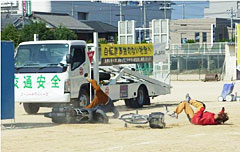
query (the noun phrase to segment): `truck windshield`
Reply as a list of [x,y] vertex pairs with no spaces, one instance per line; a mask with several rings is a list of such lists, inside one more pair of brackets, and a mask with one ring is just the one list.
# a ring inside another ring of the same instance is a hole
[[32,66],[40,67],[48,65],[61,65],[66,64],[66,54],[68,53],[69,45],[67,44],[32,44],[30,45],[23,45],[19,46],[15,59],[15,67],[27,67],[29,66],[34,67]]

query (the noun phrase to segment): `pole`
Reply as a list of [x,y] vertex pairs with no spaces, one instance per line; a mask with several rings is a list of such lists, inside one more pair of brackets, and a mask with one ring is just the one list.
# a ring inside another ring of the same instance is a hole
[[122,21],[122,2],[120,0],[120,21]]
[[141,44],[141,30],[139,28],[139,35],[138,40],[139,38],[139,44]]
[[94,62],[93,60],[94,66],[94,78],[97,82],[98,84],[99,82],[99,67],[98,66],[99,62],[98,47],[98,33],[96,32],[94,32],[94,52],[95,50],[94,57]]
[[231,43],[233,40],[233,7],[231,7]]
[[[90,93],[90,103],[92,100],[92,86],[90,82],[90,91],[89,89]],[[89,69],[90,73],[89,76],[90,74],[90,79],[92,79],[91,65],[91,61],[90,63],[90,67],[89,65],[90,71]]]
[[166,0],[164,0],[164,16],[165,20],[167,18],[166,9],[167,11],[166,6]]
[[11,13],[10,13],[12,16],[13,12],[13,6],[12,8],[13,2],[10,2],[11,6]]
[[[144,13],[144,22],[143,27],[146,28],[146,23],[147,25],[146,20],[146,9],[145,2],[143,2],[144,10],[143,9]],[[144,41],[146,37],[146,29],[144,29]]]
[[233,7],[232,6],[230,10],[227,10],[227,12],[230,12],[230,17],[231,19],[230,18],[231,22],[231,42],[233,39],[233,18],[235,14],[234,13]]
[[39,41],[39,34],[34,34],[34,41]]
[[24,10],[24,1],[22,1],[22,14],[23,26],[24,28],[24,22],[25,18],[24,20],[25,15]]
[[185,4],[183,2],[182,7],[182,19],[186,18],[185,17]]

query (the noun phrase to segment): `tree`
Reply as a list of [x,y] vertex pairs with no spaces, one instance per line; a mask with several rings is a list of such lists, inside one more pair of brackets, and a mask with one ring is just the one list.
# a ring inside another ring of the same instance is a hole
[[66,28],[67,27],[61,26],[60,26],[56,28],[54,32],[54,39],[57,40],[75,40],[77,39],[77,35],[71,30]]
[[30,22],[32,23],[26,25],[20,29],[16,29],[13,25],[7,25],[1,32],[1,40],[12,40],[16,46],[20,43],[26,41],[33,41],[34,39],[34,34],[39,34],[39,40],[73,40],[77,39],[77,35],[71,30],[66,28],[67,27],[60,26],[55,29],[50,29],[46,27],[46,24],[41,22],[37,23]]
[[9,24],[4,28],[5,29],[1,31],[1,40],[9,40],[14,42],[15,46],[17,46],[19,42],[19,33],[17,29],[13,26],[14,25]]
[[34,40],[34,34],[39,34],[39,40],[52,40],[54,39],[54,35],[52,31],[49,31],[51,30],[47,28],[45,23],[39,22],[41,23],[31,23],[26,25],[21,29],[20,30],[20,41],[22,42],[26,41],[30,41]]

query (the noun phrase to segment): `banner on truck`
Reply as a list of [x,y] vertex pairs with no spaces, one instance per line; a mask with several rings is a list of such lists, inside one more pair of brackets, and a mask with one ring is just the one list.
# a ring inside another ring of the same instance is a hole
[[237,68],[240,72],[240,24],[237,24]]
[[101,59],[102,57],[101,63],[102,65],[121,64],[139,63],[148,62],[152,62],[153,60],[154,49],[152,44],[102,44],[101,47]]
[[15,74],[14,81],[15,95],[15,99],[17,102],[24,101],[56,101],[60,97],[64,95],[64,76],[61,74],[45,74],[37,73],[39,74],[34,74],[28,73],[30,74]]

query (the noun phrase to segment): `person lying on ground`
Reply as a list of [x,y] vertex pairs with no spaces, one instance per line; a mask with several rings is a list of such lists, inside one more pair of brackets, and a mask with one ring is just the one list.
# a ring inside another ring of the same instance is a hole
[[93,88],[96,92],[96,94],[94,98],[89,105],[84,108],[88,109],[93,108],[98,108],[102,110],[106,113],[107,112],[112,112],[114,113],[113,118],[117,118],[119,117],[119,113],[116,107],[115,107],[113,102],[108,95],[103,92],[100,87],[97,83],[97,81],[93,79],[87,78],[86,78],[88,82],[90,82]]
[[[187,101],[181,101],[183,102],[179,103],[175,110],[170,116],[173,117],[177,118],[180,113],[184,110],[190,122],[195,125],[217,125],[222,124],[228,120],[229,118],[227,114],[226,112],[225,114],[225,108],[223,107],[221,111],[217,114],[205,111],[205,104],[199,101],[191,99],[189,95],[187,93],[186,100]],[[193,110],[191,106],[189,105],[191,105],[196,108],[195,113]]]

